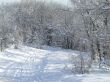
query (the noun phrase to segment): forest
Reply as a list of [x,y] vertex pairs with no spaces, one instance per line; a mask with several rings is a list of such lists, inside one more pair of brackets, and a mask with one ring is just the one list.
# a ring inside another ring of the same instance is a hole
[[12,45],[14,45],[17,50],[18,45],[24,45],[31,46],[36,48],[45,45],[56,47],[60,47],[66,49],[77,50],[83,52],[87,52],[91,53],[91,57],[90,55],[91,60],[91,64],[96,60],[100,61],[99,62],[99,67],[101,67],[101,64],[105,64],[109,66],[110,66],[110,64],[106,62],[106,61],[110,59],[110,0],[70,0],[71,2],[71,6],[66,6],[58,4],[41,2],[40,1],[36,2],[37,1],[33,0],[26,1],[25,0],[18,3],[10,4],[0,5],[0,50],[4,52],[4,49],[8,48]]

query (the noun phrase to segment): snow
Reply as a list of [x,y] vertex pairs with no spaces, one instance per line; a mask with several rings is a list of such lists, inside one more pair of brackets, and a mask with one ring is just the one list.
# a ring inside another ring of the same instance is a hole
[[[71,55],[76,57],[80,55],[80,52],[76,51],[69,50],[58,48],[49,47],[45,46],[41,47],[41,49],[34,48],[26,46],[19,46],[19,48],[17,49],[10,48],[5,50],[4,52],[0,53],[0,82],[109,82],[110,80],[110,74],[105,73],[101,73],[101,71],[97,73],[95,71],[98,70],[100,69],[96,68],[95,68],[96,70],[93,72],[93,69],[92,70],[93,73],[87,74],[80,75],[76,74],[72,74],[70,70],[69,72],[67,69],[67,67],[71,66],[71,61],[70,63],[69,58]],[[84,55],[89,53],[82,52],[86,60],[87,60],[87,55]]]
[[68,76],[68,75],[64,77],[64,79],[60,82],[109,82],[110,80],[109,76],[110,78],[110,74],[90,74],[88,75],[73,75],[75,76],[71,75],[73,76]]

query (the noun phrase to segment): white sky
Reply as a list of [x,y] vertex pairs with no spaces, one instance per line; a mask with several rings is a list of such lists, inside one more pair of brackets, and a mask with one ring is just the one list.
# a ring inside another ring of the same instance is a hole
[[9,2],[20,1],[18,0],[0,0],[0,3],[4,3]]
[[[69,0],[42,0],[43,1],[55,2],[66,5],[70,5],[70,4]],[[0,0],[0,3],[7,3],[19,1],[21,0]],[[40,1],[41,1],[41,0],[40,0]]]

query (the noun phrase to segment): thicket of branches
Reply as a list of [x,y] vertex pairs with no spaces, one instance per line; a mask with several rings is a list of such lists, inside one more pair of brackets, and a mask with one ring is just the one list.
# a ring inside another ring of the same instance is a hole
[[[85,41],[83,38],[86,37],[84,32],[81,33],[80,31],[83,30],[82,26],[82,22],[77,23],[77,21],[80,21],[80,18],[78,14],[77,16],[77,12],[74,11],[70,8],[65,7],[67,6],[63,6],[56,4],[47,4],[40,2],[35,3],[37,2],[31,1],[33,2],[24,2],[13,4],[6,6],[6,5],[1,7],[1,13],[0,17],[1,17],[0,23],[1,31],[1,43],[4,44],[17,44],[15,45],[23,44],[27,44],[38,45],[42,45],[57,46],[69,49],[79,49],[79,44],[82,42],[82,47],[87,47],[84,42]],[[79,37],[83,37],[82,38],[82,40],[80,40],[81,38]],[[85,48],[84,50],[86,50]],[[8,40],[5,40],[6,39]]]

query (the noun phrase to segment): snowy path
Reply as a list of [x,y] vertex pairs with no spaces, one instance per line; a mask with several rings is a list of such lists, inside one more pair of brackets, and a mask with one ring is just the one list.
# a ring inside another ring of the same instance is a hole
[[[61,70],[63,70],[64,66],[65,66],[63,61],[65,61],[65,56],[67,60],[68,56],[62,55],[58,52],[56,50],[55,52],[50,50],[51,51],[47,50],[37,49],[26,47],[20,47],[20,49],[8,49],[4,51],[6,52],[1,53],[0,58],[0,77],[7,80],[11,82],[35,82],[33,81],[38,82],[56,82],[56,80],[59,76],[60,78],[62,73]],[[66,54],[68,54],[67,52]],[[52,77],[53,75],[53,79]]]
[[110,74],[93,74],[77,75],[73,75],[69,73],[67,73],[64,69],[66,65],[70,64],[70,62],[68,60],[69,55],[77,55],[76,52],[70,51],[66,51],[59,49],[54,50],[52,49],[37,49],[29,47],[23,46],[22,46],[18,49],[8,49],[4,51],[4,52],[0,54],[0,82],[110,82]]

